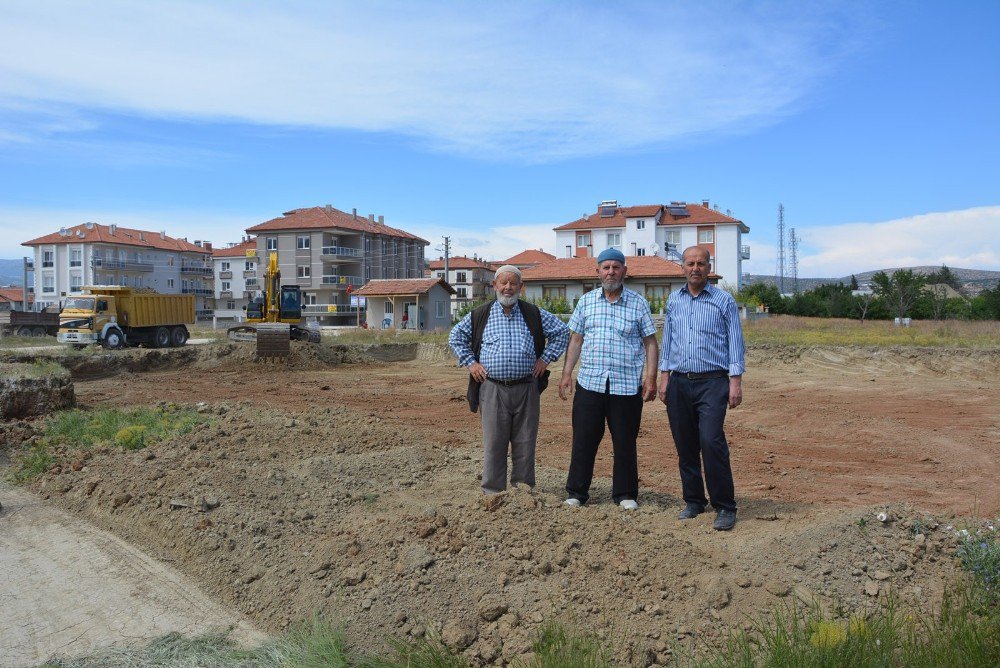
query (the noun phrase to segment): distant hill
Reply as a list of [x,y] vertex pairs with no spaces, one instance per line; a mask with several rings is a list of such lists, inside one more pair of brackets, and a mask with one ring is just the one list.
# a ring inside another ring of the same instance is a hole
[[[962,282],[964,291],[968,296],[974,296],[984,289],[992,289],[1000,284],[1000,271],[994,271],[949,267],[950,271]],[[876,272],[882,271],[889,275],[900,269],[908,269],[918,274],[930,274],[940,270],[941,266],[912,266],[914,267],[888,268],[868,271],[854,274],[859,283],[867,283]],[[809,291],[823,284],[840,283],[851,285],[851,275],[838,278],[798,278],[798,290],[802,292]],[[776,275],[751,275],[748,283],[768,283],[774,285],[779,285]],[[784,283],[784,289],[787,294],[793,291],[792,280],[786,276]]]
[[23,259],[0,259],[0,285],[15,285],[20,286],[23,281]]

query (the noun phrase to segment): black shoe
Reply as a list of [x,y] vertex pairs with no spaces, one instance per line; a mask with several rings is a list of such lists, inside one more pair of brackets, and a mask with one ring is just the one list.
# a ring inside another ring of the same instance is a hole
[[723,531],[727,531],[732,529],[736,523],[737,515],[736,510],[729,510],[723,509],[718,511],[717,516],[713,524],[713,529]]
[[706,506],[695,503],[688,503],[684,509],[679,513],[678,518],[680,520],[684,520],[691,519],[706,511]]

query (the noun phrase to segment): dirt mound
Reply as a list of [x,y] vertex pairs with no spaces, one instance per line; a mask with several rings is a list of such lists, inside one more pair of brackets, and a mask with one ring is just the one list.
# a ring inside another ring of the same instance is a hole
[[974,379],[992,379],[1000,370],[1000,355],[990,350],[919,347],[817,346],[754,345],[747,348],[748,365],[759,368],[790,367],[809,367],[818,371],[836,374],[865,375],[912,375],[939,376],[960,374]]
[[[927,608],[936,601],[945,578],[953,573],[953,534],[907,507],[831,510],[755,499],[741,506],[741,523],[731,535],[711,531],[711,516],[683,523],[676,521],[677,499],[663,494],[646,493],[640,511],[626,514],[609,502],[609,481],[596,480],[593,505],[575,510],[561,507],[563,472],[542,467],[536,492],[516,489],[485,502],[478,490],[480,459],[478,439],[462,447],[445,447],[383,416],[384,409],[361,411],[338,407],[292,412],[225,404],[199,409],[213,413],[213,422],[198,431],[135,453],[101,448],[85,460],[70,452],[63,459],[84,461],[85,465],[56,467],[35,483],[35,489],[183,567],[210,591],[273,631],[320,611],[347,624],[353,641],[373,649],[388,635],[419,636],[433,630],[477,664],[500,664],[526,652],[543,619],[561,619],[614,641],[617,661],[625,665],[667,664],[674,641],[690,648],[721,643],[728,631],[787,599],[863,609],[894,590],[909,604]],[[884,524],[873,519],[875,510],[888,510],[893,519]]]
[[43,367],[33,364],[9,363],[0,363],[0,421],[40,415],[72,407],[75,403],[74,384],[67,369],[49,363]]

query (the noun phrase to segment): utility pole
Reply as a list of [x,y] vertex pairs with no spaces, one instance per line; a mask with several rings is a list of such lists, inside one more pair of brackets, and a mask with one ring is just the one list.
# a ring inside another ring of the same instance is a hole
[[450,245],[450,237],[444,235],[444,263],[445,281],[448,282],[449,280],[449,267]]
[[779,293],[784,294],[785,258],[785,249],[784,244],[785,234],[784,211],[783,204],[779,203],[778,212],[777,234],[778,242],[777,265],[776,270]]
[[798,275],[797,266],[798,260],[797,255],[799,238],[796,234],[795,228],[790,228],[789,233],[790,257],[790,265],[793,289],[793,293],[798,294],[799,290],[798,285]]
[[25,255],[23,258],[23,279],[22,302],[21,310],[25,311],[29,311],[28,302],[28,282],[27,278],[28,274],[28,268],[30,259]]

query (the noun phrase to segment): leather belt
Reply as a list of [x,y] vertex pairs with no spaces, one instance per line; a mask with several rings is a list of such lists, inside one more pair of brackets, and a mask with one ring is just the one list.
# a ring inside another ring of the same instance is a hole
[[700,373],[691,372],[671,371],[669,375],[683,377],[689,380],[701,380],[719,378],[729,376],[728,371],[722,370]]
[[491,377],[487,377],[487,380],[502,386],[508,387],[516,385],[528,383],[536,379],[533,375],[529,375],[518,379],[508,380],[503,380],[495,379]]

